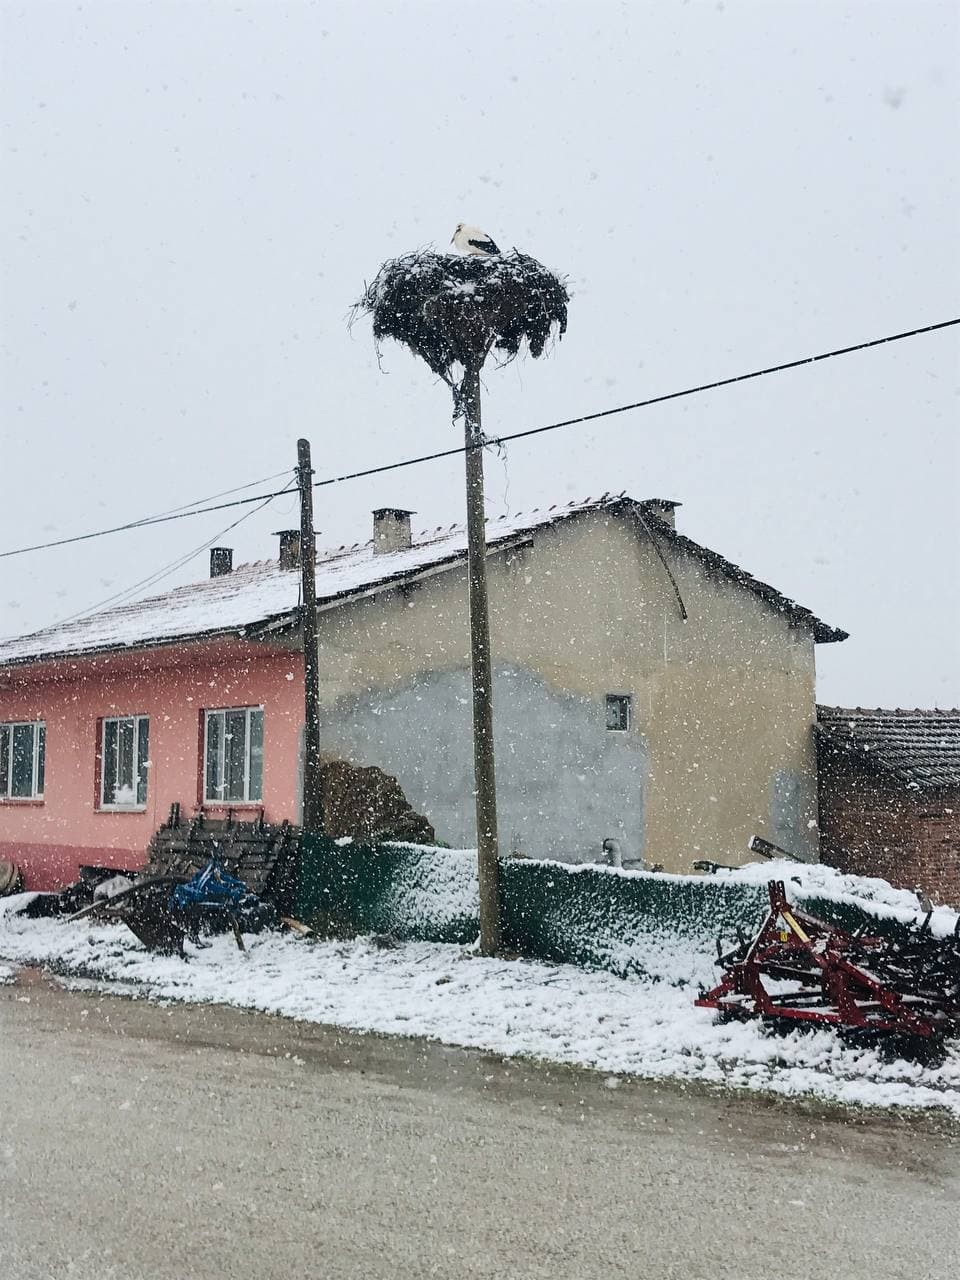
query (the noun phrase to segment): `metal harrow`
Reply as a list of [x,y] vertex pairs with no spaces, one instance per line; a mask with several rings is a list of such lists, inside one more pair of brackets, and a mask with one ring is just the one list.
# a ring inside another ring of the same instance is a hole
[[874,1043],[885,1056],[910,1056],[930,1060],[941,1055],[945,1037],[960,1034],[960,923],[949,938],[937,938],[931,933],[929,913],[918,925],[903,926],[890,937],[871,936],[863,929],[851,933],[789,904],[782,881],[769,881],[770,910],[752,941],[740,936],[738,946],[724,954],[718,939],[718,964],[725,969],[720,984],[699,996],[697,1006],[716,1009],[725,1019],[764,1018],[777,1029],[792,1030],[803,1025],[832,1025],[854,1043]]

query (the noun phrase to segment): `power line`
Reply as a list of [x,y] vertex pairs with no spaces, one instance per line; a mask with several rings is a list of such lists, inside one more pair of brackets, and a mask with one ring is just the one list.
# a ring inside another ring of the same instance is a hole
[[257,485],[278,479],[283,476],[290,474],[292,469],[288,467],[276,473],[258,479],[193,501],[159,514],[157,517],[147,517],[147,519],[154,519],[176,514],[198,506],[202,503],[212,502],[219,498],[242,492]]
[[0,558],[24,554],[34,551],[49,549],[147,526],[258,501],[260,497],[275,497],[291,490],[284,489],[269,495],[255,495],[249,498],[194,510],[199,504],[213,501],[214,499],[242,491],[288,474],[291,469],[287,468],[279,472],[194,501],[158,514],[141,518],[113,527],[20,548],[0,553]]
[[[659,404],[858,352],[959,325],[959,318],[900,332],[883,337],[648,398],[612,408],[513,433],[486,438],[482,447],[501,444]],[[259,494],[229,502],[187,510],[177,510],[80,535],[0,552],[0,559],[57,547],[113,534],[272,499],[291,490],[282,489],[268,494]],[[467,447],[463,445],[315,481],[313,488],[324,487],[463,454]]]
[[[953,326],[960,324],[960,318],[950,320],[827,352],[649,398],[628,404],[513,433],[486,437],[484,445],[500,445],[516,440],[698,394],[714,389],[781,372]],[[466,447],[459,446],[425,455],[337,476],[315,482],[314,487],[336,484],[463,453]]]
[[[295,480],[277,495],[271,494],[258,506],[253,507],[225,528],[206,540],[202,544],[132,585],[97,603],[47,625],[39,630],[46,630],[51,627],[61,626],[99,611],[109,605],[123,604],[142,588],[156,584],[187,564],[249,518],[255,515],[282,493],[296,492],[297,484]],[[289,469],[281,474],[286,474]]]

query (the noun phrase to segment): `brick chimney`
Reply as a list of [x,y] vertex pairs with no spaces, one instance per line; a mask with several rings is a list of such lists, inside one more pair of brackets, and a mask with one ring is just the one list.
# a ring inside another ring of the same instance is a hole
[[641,504],[652,514],[671,527],[676,528],[676,518],[675,509],[682,504],[676,501],[660,499],[649,499]]
[[233,549],[226,547],[212,547],[210,551],[210,578],[228,575],[232,572],[232,565]]
[[409,549],[412,545],[411,522],[410,518],[413,513],[404,509],[392,508],[381,508],[373,511],[373,542],[375,554],[385,554]]
[[300,529],[276,531],[275,536],[279,536],[279,565],[285,569],[294,569],[299,567],[301,558]]

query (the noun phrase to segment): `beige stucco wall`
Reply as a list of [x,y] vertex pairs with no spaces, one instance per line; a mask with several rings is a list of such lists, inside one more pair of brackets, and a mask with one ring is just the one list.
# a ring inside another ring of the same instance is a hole
[[[525,822],[518,842],[530,847],[537,818],[577,826],[577,816],[616,774],[619,806],[632,812],[618,817],[636,852],[670,870],[688,870],[697,857],[733,862],[745,860],[749,835],[759,833],[815,858],[814,648],[812,636],[740,586],[708,573],[700,562],[663,543],[690,617],[681,621],[671,585],[645,536],[627,518],[600,511],[537,531],[531,547],[492,556],[489,565],[492,641],[499,685],[508,691],[495,716],[517,720],[516,699],[528,702],[523,718],[549,777],[515,799],[509,823]],[[431,753],[451,754],[440,742],[434,702],[462,705],[467,686],[450,682],[464,679],[469,660],[466,575],[462,565],[402,591],[388,592],[321,613],[320,644],[325,747],[389,768],[426,808],[443,759],[427,766]],[[604,694],[631,693],[634,711],[629,735],[610,734],[604,727]],[[605,832],[602,810],[560,856],[587,857]],[[515,752],[511,746],[498,759],[498,787],[505,796],[525,785],[513,772]],[[377,715],[384,732],[357,738],[352,726]],[[568,761],[548,753],[552,733],[577,757]],[[501,841],[514,838],[501,817]]]

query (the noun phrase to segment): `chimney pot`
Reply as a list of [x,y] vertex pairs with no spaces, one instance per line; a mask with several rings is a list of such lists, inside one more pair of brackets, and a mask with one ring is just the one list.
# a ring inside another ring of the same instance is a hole
[[373,511],[373,545],[375,554],[385,554],[409,549],[412,545],[411,522],[410,518],[413,512],[397,508],[381,508]]
[[683,504],[676,501],[660,499],[650,499],[643,504],[655,516],[672,528],[676,528],[676,508]]
[[232,565],[233,549],[228,547],[212,547],[210,551],[210,578],[228,575],[232,572]]
[[301,558],[300,529],[279,531],[274,535],[279,537],[279,565],[285,569],[294,569],[300,566]]

